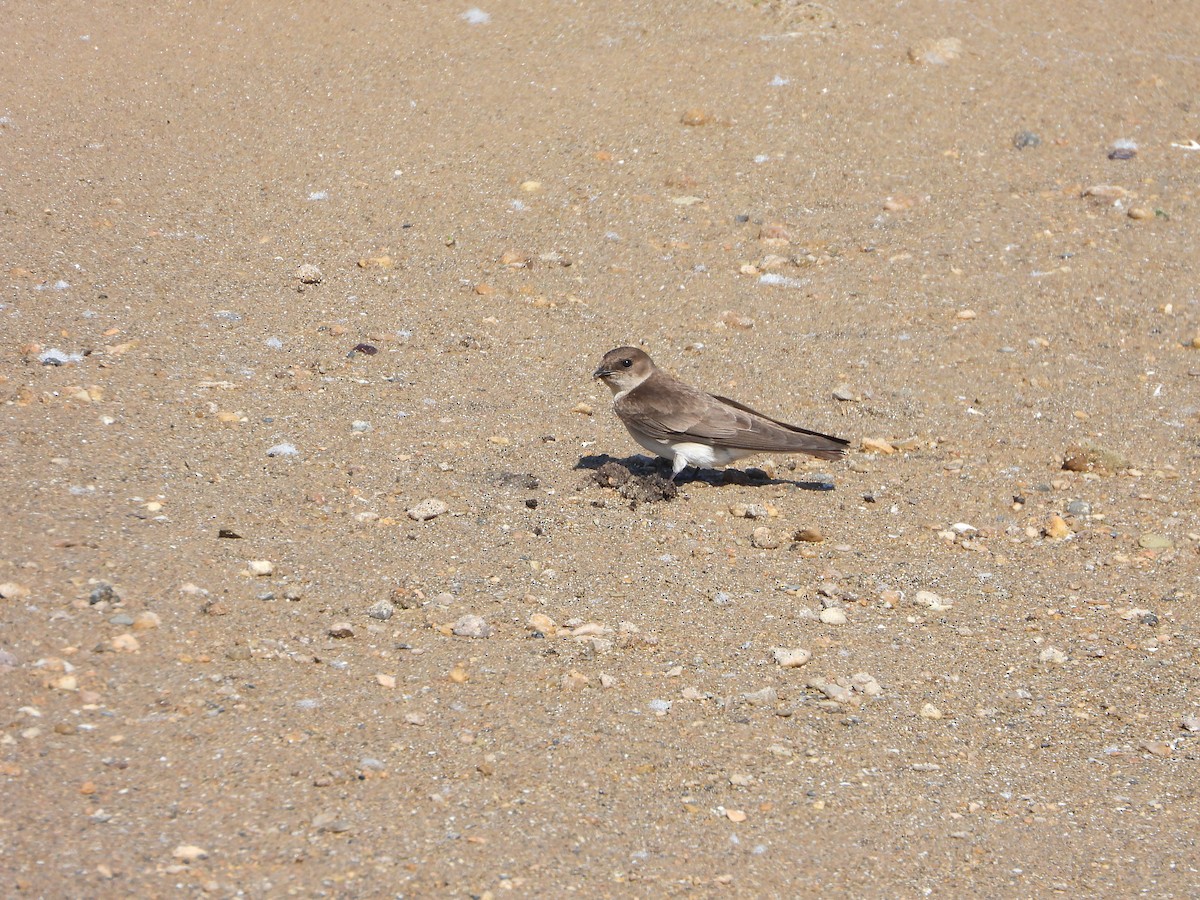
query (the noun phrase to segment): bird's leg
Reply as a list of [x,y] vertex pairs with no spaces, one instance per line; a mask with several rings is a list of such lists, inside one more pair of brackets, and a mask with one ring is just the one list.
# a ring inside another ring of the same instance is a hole
[[670,478],[670,481],[674,482],[678,476],[688,465],[688,461],[685,456],[677,454],[674,458],[672,468],[672,474]]

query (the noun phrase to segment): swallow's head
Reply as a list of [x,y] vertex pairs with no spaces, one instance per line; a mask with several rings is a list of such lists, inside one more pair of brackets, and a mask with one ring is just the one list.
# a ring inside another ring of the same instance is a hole
[[654,371],[654,363],[645,352],[637,348],[625,346],[614,349],[605,354],[600,364],[593,374],[594,378],[600,379],[616,394],[633,389],[647,379]]

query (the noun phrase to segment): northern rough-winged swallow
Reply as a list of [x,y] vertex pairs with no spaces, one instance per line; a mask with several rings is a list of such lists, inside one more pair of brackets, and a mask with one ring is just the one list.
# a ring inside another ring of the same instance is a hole
[[672,481],[687,466],[713,468],[759,452],[808,454],[822,459],[835,460],[843,457],[848,441],[781,422],[727,398],[702,392],[657,368],[648,354],[634,347],[620,347],[607,352],[592,376],[603,380],[613,393],[613,409],[638,445],[673,463]]

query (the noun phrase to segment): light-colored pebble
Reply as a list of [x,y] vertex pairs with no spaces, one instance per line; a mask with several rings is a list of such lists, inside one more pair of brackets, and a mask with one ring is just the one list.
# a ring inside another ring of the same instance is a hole
[[840,626],[848,623],[848,618],[845,612],[839,607],[828,607],[821,610],[819,614],[819,618],[822,623],[833,626]]
[[452,627],[452,632],[458,636],[476,639],[482,639],[490,637],[493,630],[481,616],[474,614],[466,614],[459,618]]
[[769,514],[768,510],[765,506],[758,504],[752,504],[738,503],[730,506],[729,511],[730,515],[740,518],[754,519],[767,518]]
[[151,611],[144,611],[133,619],[132,626],[135,631],[143,631],[157,629],[161,624],[161,618],[155,613]]
[[780,539],[774,535],[770,529],[764,526],[759,526],[753,530],[751,538],[751,543],[754,548],[759,549],[771,550],[776,549],[780,546]]
[[353,626],[347,622],[339,622],[331,626],[327,632],[329,636],[338,639],[344,639],[353,637],[354,633]]
[[794,535],[793,539],[800,542],[817,543],[824,541],[824,536],[820,529],[815,527],[809,527],[798,530]]
[[296,270],[296,276],[302,284],[319,284],[323,279],[323,275],[320,269],[315,265],[310,263],[306,263],[298,266]]
[[756,691],[744,693],[741,697],[749,704],[755,706],[766,706],[774,704],[778,698],[777,690],[773,686],[768,686]]
[[272,561],[264,559],[248,560],[247,567],[250,574],[257,577],[269,576],[273,574],[274,570],[274,565]]
[[448,508],[447,504],[437,498],[426,498],[407,510],[407,516],[415,521],[429,521],[447,512]]
[[1057,648],[1051,646],[1042,650],[1039,655],[1039,660],[1043,663],[1051,665],[1061,665],[1066,663],[1068,659],[1067,654]]
[[942,712],[935,706],[931,703],[925,703],[921,708],[919,714],[922,718],[932,719],[934,720],[941,719],[943,716]]
[[1200,716],[1184,716],[1181,723],[1183,729],[1189,732],[1200,732]]
[[952,608],[954,602],[950,599],[941,597],[935,593],[927,590],[919,590],[914,597],[914,602],[916,605],[928,607],[931,612],[942,612],[947,611]]
[[171,852],[174,858],[186,863],[190,863],[206,859],[209,855],[207,851],[200,847],[195,845],[179,845]]
[[29,589],[25,585],[14,582],[0,583],[0,598],[5,599],[16,599],[28,597],[30,593]]
[[140,643],[136,637],[129,633],[125,633],[115,636],[110,642],[113,649],[119,652],[137,652],[140,648]]
[[1138,540],[1138,544],[1142,549],[1153,550],[1165,550],[1174,548],[1174,543],[1171,538],[1164,535],[1153,533],[1143,533]]
[[772,649],[773,659],[782,668],[799,668],[811,660],[812,655],[810,651],[804,648],[787,648],[777,647]]
[[386,621],[394,615],[395,607],[388,599],[381,599],[367,609],[367,615],[372,618],[382,621]]

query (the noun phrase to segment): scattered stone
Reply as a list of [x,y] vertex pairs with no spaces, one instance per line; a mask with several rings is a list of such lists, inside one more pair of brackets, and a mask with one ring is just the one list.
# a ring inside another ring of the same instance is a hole
[[800,542],[815,543],[824,542],[824,537],[819,528],[813,527],[799,529],[793,536],[793,540]]
[[578,402],[571,410],[571,412],[588,416],[593,416],[593,409],[591,405],[584,402]]
[[386,599],[381,599],[367,609],[367,615],[372,618],[382,621],[386,621],[394,615],[395,608],[392,602]]
[[490,638],[493,630],[482,617],[474,614],[466,614],[459,618],[452,627],[453,634],[463,637],[478,639]]
[[102,603],[109,604],[115,604],[120,602],[121,598],[110,584],[102,582],[93,589],[89,595],[89,605],[97,605]]
[[747,815],[744,811],[732,809],[726,809],[725,814],[728,820],[734,823],[740,823],[746,821]]
[[567,692],[578,692],[583,690],[590,686],[590,680],[584,675],[577,671],[573,670],[562,677],[562,689]]
[[1190,732],[1200,732],[1200,716],[1184,716],[1181,721],[1181,725],[1184,730]]
[[1086,198],[1089,198],[1111,203],[1124,199],[1131,196],[1131,191],[1117,185],[1099,184],[1088,187],[1084,190],[1082,196]]
[[1016,149],[1021,150],[1039,147],[1042,142],[1040,136],[1033,132],[1029,131],[1021,131],[1016,134],[1013,139],[1013,144]]
[[935,613],[949,611],[953,605],[953,600],[942,597],[933,592],[926,590],[919,590],[914,597],[914,603],[919,606],[923,606],[928,607],[930,611]]
[[1068,661],[1068,657],[1066,653],[1054,647],[1047,647],[1040,652],[1039,657],[1040,662],[1050,665],[1063,665]]
[[311,284],[313,285],[321,283],[323,279],[323,275],[320,269],[315,265],[310,263],[306,263],[298,266],[296,270],[296,276],[302,284]]
[[764,526],[760,526],[753,530],[751,538],[751,543],[754,548],[759,549],[771,550],[776,549],[780,546],[780,540],[772,533],[770,529]]
[[1046,525],[1043,530],[1045,536],[1054,540],[1061,540],[1073,535],[1072,531],[1064,519],[1057,514],[1052,514],[1048,520]]
[[207,851],[195,845],[179,845],[172,852],[172,857],[188,864],[202,860],[207,859],[209,855]]
[[1063,470],[1078,472],[1094,472],[1098,474],[1110,474],[1131,468],[1131,463],[1127,458],[1117,452],[1089,441],[1068,447],[1064,455]]
[[840,626],[848,623],[848,619],[845,612],[839,607],[828,607],[821,610],[819,614],[819,618],[822,623],[833,626]]
[[771,686],[767,686],[757,691],[744,693],[741,698],[753,706],[764,706],[773,705],[778,699],[777,691]]
[[1156,741],[1144,740],[1139,743],[1139,747],[1154,756],[1163,758],[1167,758],[1172,755],[1173,749],[1170,743],[1162,741]]
[[542,613],[532,613],[529,618],[526,625],[527,629],[534,632],[549,636],[555,633],[557,629],[557,623],[550,617]]
[[131,625],[135,631],[144,631],[156,629],[161,626],[161,618],[155,613],[151,611],[144,611],[133,619]]
[[812,655],[810,651],[804,648],[789,648],[776,647],[771,650],[776,664],[782,668],[797,668],[803,666],[811,660]]
[[433,498],[426,498],[407,510],[408,517],[415,521],[429,521],[447,512],[448,506],[443,501]]
[[1142,221],[1154,219],[1156,214],[1154,210],[1149,207],[1141,206],[1133,206],[1126,213],[1127,217],[1136,220]]
[[732,595],[724,591],[716,591],[712,596],[712,602],[718,606],[725,606],[732,605],[734,602]]
[[13,582],[0,583],[0,599],[16,599],[28,597],[31,591],[25,586],[21,584]]
[[864,672],[859,672],[852,676],[851,681],[851,686],[853,690],[871,697],[876,697],[881,695],[883,690],[882,687],[876,679],[868,673]]
[[835,400],[842,402],[853,402],[860,399],[855,393],[849,384],[843,384],[834,388],[832,395]]
[[137,652],[140,648],[140,643],[135,636],[129,633],[124,633],[113,638],[110,643],[114,651],[122,652]]
[[665,715],[670,712],[672,706],[672,702],[664,699],[652,699],[647,704],[648,708],[653,712],[659,715]]
[[270,447],[267,451],[267,457],[278,458],[294,457],[299,455],[299,451],[294,444],[287,442],[283,442]]
[[330,637],[337,639],[344,639],[353,637],[354,633],[353,626],[347,622],[339,622],[331,626],[327,632]]
[[1173,549],[1175,545],[1172,539],[1164,535],[1153,533],[1143,533],[1138,540],[1138,544],[1142,549],[1153,550],[1166,550]]
[[937,720],[942,718],[943,714],[938,708],[931,703],[925,703],[920,710],[919,715],[923,718]]
[[397,681],[396,677],[393,675],[382,673],[377,673],[375,677],[376,683],[383,687],[391,689],[396,687]]
[[715,117],[707,111],[700,108],[690,108],[684,112],[680,120],[683,125],[691,127],[696,127],[710,124],[715,121]]
[[758,504],[749,504],[739,503],[729,506],[729,512],[733,517],[752,519],[767,518],[769,514],[768,508]]
[[926,41],[909,49],[907,55],[910,62],[920,65],[927,65],[944,66],[960,57],[963,51],[963,46],[961,40],[950,37]]
[[1092,509],[1091,504],[1086,501],[1080,500],[1073,500],[1068,503],[1067,508],[1068,514],[1078,517],[1086,517],[1092,515]]
[[272,575],[274,572],[274,564],[270,560],[262,559],[248,561],[247,568],[250,574],[256,577],[263,577]]
[[896,453],[896,448],[886,439],[880,438],[864,437],[861,441],[861,448],[864,452],[875,453],[886,455],[890,455]]
[[1118,139],[1113,144],[1108,155],[1108,160],[1120,161],[1129,160],[1135,158],[1138,152],[1138,148],[1136,142],[1128,139]]

